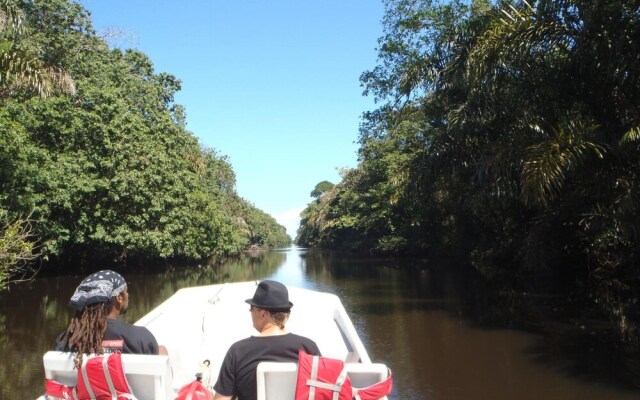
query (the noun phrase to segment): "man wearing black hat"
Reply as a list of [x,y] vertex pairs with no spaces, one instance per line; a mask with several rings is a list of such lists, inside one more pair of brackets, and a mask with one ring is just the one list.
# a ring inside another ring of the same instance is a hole
[[235,342],[229,349],[223,361],[217,381],[214,387],[215,393],[214,400],[225,400],[233,398],[240,400],[254,400],[257,396],[256,370],[258,363],[264,361],[287,362],[296,362],[298,358],[298,353],[301,348],[310,355],[321,355],[315,342],[308,338],[290,333],[284,328],[293,304],[289,301],[287,288],[280,282],[269,280],[263,280],[258,286],[252,299],[245,300],[250,306],[251,317],[254,327],[260,334]]
[[137,326],[126,323],[117,318],[128,310],[129,297],[127,284],[123,277],[115,271],[103,270],[90,275],[84,279],[76,289],[68,305],[76,310],[66,331],[59,335],[54,346],[54,350],[65,351],[74,351],[78,353],[76,363],[82,362],[82,354],[100,354],[118,351],[123,353],[146,354],[167,354],[163,346],[159,346],[153,334],[145,327]]

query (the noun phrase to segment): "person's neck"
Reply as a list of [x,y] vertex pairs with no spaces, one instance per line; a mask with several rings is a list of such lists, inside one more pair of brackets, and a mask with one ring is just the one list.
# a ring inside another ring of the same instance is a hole
[[270,336],[283,335],[287,333],[286,329],[285,328],[281,328],[277,325],[273,324],[270,324],[266,326],[260,331],[260,336]]

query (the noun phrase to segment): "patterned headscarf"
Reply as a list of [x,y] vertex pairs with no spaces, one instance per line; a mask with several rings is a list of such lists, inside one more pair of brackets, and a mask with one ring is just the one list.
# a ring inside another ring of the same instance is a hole
[[69,302],[69,306],[80,311],[87,305],[98,303],[105,303],[123,292],[127,287],[126,280],[119,274],[110,270],[102,270],[91,275],[85,278],[76,289]]

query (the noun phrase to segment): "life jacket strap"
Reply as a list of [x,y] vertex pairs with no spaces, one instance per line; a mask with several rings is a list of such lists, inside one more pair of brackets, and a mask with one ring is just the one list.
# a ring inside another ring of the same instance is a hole
[[117,400],[117,393],[115,388],[113,382],[111,375],[109,371],[108,361],[110,354],[107,354],[103,357],[102,362],[103,370],[105,377],[105,379],[109,388],[112,398],[112,400]]
[[91,386],[91,384],[87,374],[86,368],[86,364],[89,358],[89,357],[84,356],[86,357],[83,357],[83,361],[81,367],[80,366],[81,371],[81,375],[88,394],[91,400],[96,400],[96,397]]
[[312,361],[311,375],[310,379],[307,379],[306,383],[309,387],[309,395],[308,400],[315,400],[315,389],[318,388],[330,390],[333,392],[332,400],[339,400],[340,391],[344,383],[347,378],[347,372],[343,365],[343,367],[337,379],[335,384],[332,384],[318,381],[317,378],[318,368],[320,356],[313,356]]

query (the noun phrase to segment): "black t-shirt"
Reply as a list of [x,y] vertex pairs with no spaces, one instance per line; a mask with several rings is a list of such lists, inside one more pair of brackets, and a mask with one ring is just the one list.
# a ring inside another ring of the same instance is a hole
[[284,335],[251,337],[234,343],[229,349],[223,361],[217,381],[214,386],[215,392],[225,396],[237,396],[238,400],[254,400],[257,396],[256,370],[258,363],[264,361],[287,362],[298,362],[298,350],[302,349],[309,354],[320,356],[320,352],[315,342],[305,337],[289,333]]
[[[105,353],[112,353],[118,351],[131,354],[146,354],[157,355],[159,352],[159,346],[153,334],[145,327],[132,325],[119,320],[111,318],[107,318],[107,327],[103,339],[103,349]],[[53,350],[62,351],[74,351],[74,349],[69,349],[66,344],[61,342],[64,332],[58,336]]]

